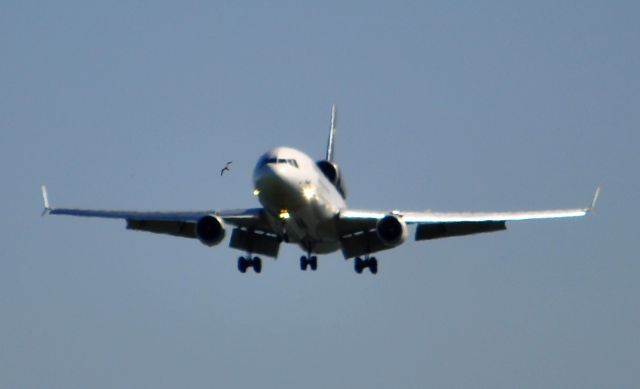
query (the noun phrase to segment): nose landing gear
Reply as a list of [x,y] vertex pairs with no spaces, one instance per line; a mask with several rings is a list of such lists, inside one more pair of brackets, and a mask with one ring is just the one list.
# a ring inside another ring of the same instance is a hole
[[308,256],[302,256],[300,259],[300,267],[302,271],[306,271],[308,266],[313,271],[317,271],[317,264],[318,266],[317,258],[316,256],[312,256],[306,257]]
[[316,271],[318,266],[318,261],[316,256],[312,256],[313,246],[313,241],[306,239],[304,245],[307,252],[307,256],[301,256],[300,261],[300,267],[302,271],[306,271],[308,267],[313,271]]

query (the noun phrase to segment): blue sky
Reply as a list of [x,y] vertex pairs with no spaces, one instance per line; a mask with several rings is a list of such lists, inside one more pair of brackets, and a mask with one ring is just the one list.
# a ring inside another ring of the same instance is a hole
[[[0,229],[0,388],[180,387],[439,388],[637,387],[640,353],[639,264],[635,242],[637,233],[640,99],[639,5],[635,2],[406,2],[147,2],[5,1],[0,7],[0,198],[6,209]],[[47,183],[53,205],[125,209],[192,209],[254,207],[250,176],[257,157],[269,147],[288,144],[320,159],[324,151],[331,103],[339,108],[336,155],[346,179],[351,207],[376,209],[501,210],[586,206],[596,185],[604,187],[596,214],[580,220],[511,223],[507,232],[429,242],[413,242],[379,255],[379,275],[357,275],[338,253],[321,257],[318,272],[299,272],[297,247],[282,248],[278,261],[266,260],[261,276],[236,272],[237,253],[223,244],[210,250],[196,241],[125,231],[123,222],[41,216],[40,184]],[[220,178],[218,172],[227,160],[234,160],[233,173]]]

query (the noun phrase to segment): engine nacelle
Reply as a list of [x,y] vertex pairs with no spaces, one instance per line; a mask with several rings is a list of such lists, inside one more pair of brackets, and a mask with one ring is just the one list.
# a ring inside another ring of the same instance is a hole
[[344,198],[346,198],[346,189],[339,169],[337,165],[329,161],[325,160],[319,160],[316,164],[321,171],[324,175],[334,186],[342,196]]
[[376,228],[377,234],[384,244],[391,247],[402,244],[406,239],[408,235],[408,231],[406,223],[398,217],[393,215],[387,215],[378,221]]
[[218,244],[225,238],[225,228],[223,220],[215,215],[206,215],[198,220],[196,226],[196,235],[200,242],[210,247]]

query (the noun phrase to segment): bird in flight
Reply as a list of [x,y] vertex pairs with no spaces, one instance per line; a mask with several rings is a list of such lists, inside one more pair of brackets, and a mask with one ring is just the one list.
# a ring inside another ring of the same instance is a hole
[[225,166],[220,172],[220,176],[222,176],[226,171],[230,172],[230,167],[233,161],[228,161]]

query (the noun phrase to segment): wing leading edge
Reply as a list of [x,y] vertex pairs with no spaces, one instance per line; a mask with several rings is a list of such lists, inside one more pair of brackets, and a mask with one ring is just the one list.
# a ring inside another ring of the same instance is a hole
[[590,212],[591,208],[580,208],[578,209],[552,210],[528,211],[494,212],[459,212],[409,211],[405,212],[399,211],[378,211],[346,210],[341,213],[341,218],[352,219],[380,219],[385,216],[391,214],[399,216],[408,224],[455,222],[477,222],[500,221],[514,221],[540,219],[562,218],[583,216]]
[[265,219],[261,208],[225,210],[179,211],[135,211],[65,208],[51,207],[46,188],[42,185],[42,192],[44,207],[43,214],[76,216],[127,220],[127,229],[139,230],[185,237],[195,238],[195,225],[200,218],[209,215],[215,215],[223,219],[225,223],[240,227],[252,228],[271,233],[271,228]]
[[497,231],[506,229],[506,222],[528,220],[581,217],[591,212],[595,207],[600,191],[600,186],[594,192],[590,206],[585,208],[527,211],[489,212],[435,212],[430,210],[417,212],[413,211],[379,211],[357,210],[348,209],[341,212],[339,220],[343,225],[343,232],[352,233],[356,230],[363,230],[374,228],[377,221],[388,215],[394,215],[401,218],[406,224],[417,224],[416,240],[431,239],[443,237],[473,234],[476,233]]

